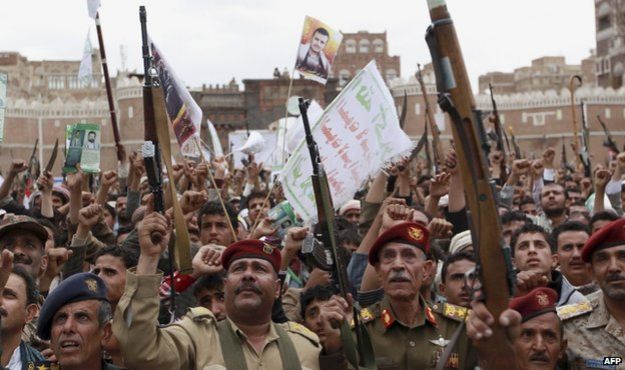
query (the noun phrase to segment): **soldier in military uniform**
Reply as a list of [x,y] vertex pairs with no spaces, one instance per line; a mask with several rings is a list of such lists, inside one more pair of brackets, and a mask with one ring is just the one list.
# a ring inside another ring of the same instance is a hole
[[126,365],[133,370],[150,369],[179,369],[183,370],[200,369],[324,369],[345,368],[345,361],[338,348],[322,348],[316,335],[302,325],[293,323],[275,324],[271,322],[272,304],[279,295],[281,286],[278,277],[281,258],[279,250],[258,240],[244,240],[229,246],[222,255],[222,264],[227,273],[224,284],[226,320],[217,321],[212,313],[204,307],[193,308],[182,320],[164,328],[155,327],[159,306],[158,291],[162,275],[156,271],[160,255],[167,246],[169,238],[169,221],[163,216],[154,212],[148,212],[139,229],[139,238],[141,253],[136,270],[128,272],[125,291],[116,308],[113,330],[120,342]]
[[582,249],[582,258],[584,262],[590,263],[592,273],[601,290],[587,296],[591,302],[563,306],[558,309],[558,313],[564,324],[565,333],[569,343],[567,352],[569,369],[575,369],[611,368],[621,370],[625,369],[623,362],[619,365],[611,364],[612,367],[606,367],[604,359],[610,357],[625,357],[625,219],[620,219],[605,226],[591,236]]
[[404,222],[390,228],[380,235],[370,250],[369,263],[373,266],[382,284],[384,292],[383,300],[361,311],[360,315],[369,332],[379,369],[435,369],[443,352],[448,345],[454,346],[450,356],[446,362],[444,369],[472,369],[477,363],[474,350],[461,332],[458,342],[451,344],[450,340],[456,330],[463,330],[461,326],[467,314],[466,308],[449,304],[436,304],[431,307],[419,293],[424,275],[433,273],[433,263],[425,258],[429,248],[428,238],[430,233],[424,226],[411,222]]
[[[102,344],[108,341],[112,335],[111,324],[111,306],[107,298],[105,285],[102,279],[91,273],[78,273],[64,280],[46,299],[41,311],[37,325],[37,333],[43,340],[49,340],[58,364],[54,364],[51,368],[59,368],[63,370],[85,369],[94,370],[119,370],[120,368],[105,362],[102,357]],[[46,369],[50,367],[42,366],[37,369]]]

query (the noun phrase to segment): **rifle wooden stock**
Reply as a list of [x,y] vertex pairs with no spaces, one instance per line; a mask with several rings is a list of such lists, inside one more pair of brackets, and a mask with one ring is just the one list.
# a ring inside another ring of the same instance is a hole
[[[449,113],[453,121],[452,130],[469,212],[473,244],[478,255],[482,289],[485,296],[485,305],[496,319],[508,306],[510,295],[509,269],[501,266],[509,266],[509,259],[504,252],[501,236],[501,225],[483,147],[479,139],[482,133],[478,132],[478,123],[475,116],[475,104],[458,39],[453,23],[444,0],[428,0],[432,24],[428,29],[427,39],[433,59],[437,80],[440,107]],[[480,348],[480,365],[484,370],[516,369],[513,352],[506,335],[505,329],[495,320],[493,327],[493,334]]]
[[440,138],[440,132],[434,118],[433,112],[430,107],[429,102],[427,98],[427,93],[421,71],[419,63],[418,65],[417,80],[418,80],[422,94],[424,102],[426,117],[426,125],[428,125],[432,133],[432,144],[435,164],[437,167],[441,165],[444,158]]

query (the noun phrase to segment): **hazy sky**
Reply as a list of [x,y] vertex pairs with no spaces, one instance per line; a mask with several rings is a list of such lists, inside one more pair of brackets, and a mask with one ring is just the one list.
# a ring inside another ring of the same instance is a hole
[[[227,83],[233,76],[239,81],[245,78],[270,78],[275,67],[293,67],[304,16],[311,15],[344,32],[363,30],[387,33],[390,54],[401,56],[401,75],[405,78],[414,73],[417,63],[426,64],[431,60],[424,39],[424,32],[429,23],[426,0],[409,1],[405,0],[317,0],[311,1],[279,0],[102,0],[101,14],[105,44],[111,72],[121,67],[120,46],[125,45],[127,52],[127,68],[142,68],[140,27],[137,6],[146,4],[150,34],[185,84],[195,87],[211,83]],[[490,71],[510,71],[519,66],[529,65],[532,59],[546,55],[564,55],[568,63],[579,63],[595,45],[594,2],[589,0],[448,0],[448,6],[455,22],[474,90],[477,89],[477,76]],[[92,44],[98,46],[94,23],[87,15],[86,0],[28,0],[4,2],[0,15],[0,51],[17,51],[33,60],[80,60],[87,31],[91,29]]]

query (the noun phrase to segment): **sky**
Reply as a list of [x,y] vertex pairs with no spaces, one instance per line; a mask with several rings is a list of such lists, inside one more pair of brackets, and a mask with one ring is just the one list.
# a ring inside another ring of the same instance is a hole
[[[121,46],[126,49],[126,67],[142,72],[140,23],[138,13],[139,4],[147,7],[148,32],[187,87],[198,87],[204,84],[227,84],[233,77],[238,81],[249,78],[271,78],[273,70],[293,67],[305,15],[312,16],[343,32],[366,30],[370,32],[387,32],[390,54],[401,56],[401,74],[404,79],[415,73],[417,63],[425,64],[431,61],[424,39],[425,31],[430,22],[426,0],[317,0],[313,1],[279,0],[103,0],[100,12],[110,74],[122,67]],[[568,64],[578,64],[595,46],[594,0],[447,0],[448,8],[455,23],[473,89],[477,90],[477,76],[492,71],[511,72],[514,68],[529,65],[533,59],[543,56],[565,56]],[[17,51],[31,60],[80,60],[86,36],[89,29],[93,45],[98,46],[94,22],[88,17],[86,0],[29,0],[5,2],[0,13],[0,51]]]

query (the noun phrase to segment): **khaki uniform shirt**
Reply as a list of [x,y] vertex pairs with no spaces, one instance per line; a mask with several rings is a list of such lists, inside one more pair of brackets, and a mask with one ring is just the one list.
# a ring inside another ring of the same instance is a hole
[[[387,298],[361,311],[361,318],[367,327],[371,340],[379,370],[390,369],[435,369],[439,359],[449,342],[454,332],[465,319],[468,311],[466,308],[448,304],[436,304],[429,306],[420,296],[420,308],[415,327],[408,327],[396,320],[389,302]],[[477,364],[476,353],[465,334],[461,333],[444,369],[473,369]]]
[[[208,310],[203,308],[193,308],[182,320],[163,328],[156,326],[159,307],[158,291],[161,281],[161,275],[151,275],[137,276],[130,269],[127,274],[125,291],[117,306],[113,323],[113,333],[119,341],[126,367],[134,370],[151,369],[212,370],[225,369],[221,346],[214,315]],[[259,369],[271,370],[284,368],[281,362],[281,358],[277,344],[278,335],[273,325],[267,337],[267,342],[261,353],[257,353],[247,341],[245,335],[230,321],[234,331],[240,338],[248,370]],[[303,369],[315,370],[320,369],[320,346],[316,335],[301,325],[291,322],[280,324],[287,332],[295,348]]]
[[625,331],[606,309],[602,290],[588,296],[590,303],[582,303],[559,307],[558,314],[563,321],[565,337],[568,342],[567,354],[569,370],[601,368],[625,370],[625,364],[607,366],[603,365],[605,357],[615,356],[625,358]]

